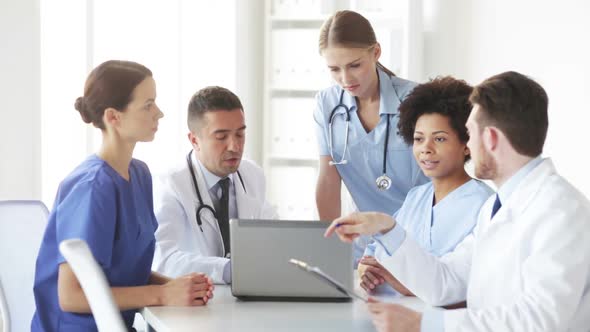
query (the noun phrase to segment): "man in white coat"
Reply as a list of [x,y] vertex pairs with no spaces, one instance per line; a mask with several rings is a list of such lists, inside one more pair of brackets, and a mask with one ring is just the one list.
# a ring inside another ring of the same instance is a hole
[[429,255],[410,238],[391,216],[375,213],[357,213],[335,220],[327,230],[326,237],[334,232],[343,240],[349,242],[361,234],[371,234],[379,244],[376,257],[401,283],[422,300],[434,306],[444,306],[466,301],[466,308],[451,310],[428,309],[422,314],[399,305],[373,302],[368,305],[378,331],[588,331],[590,324],[590,204],[586,198],[557,173],[551,160],[540,157],[546,136],[548,124],[547,108],[548,100],[544,89],[534,81],[518,73],[507,72],[489,78],[476,87],[470,98],[474,108],[466,124],[470,134],[469,146],[477,177],[493,180],[499,191],[485,203],[480,211],[476,228],[454,251],[440,258]]
[[242,160],[246,128],[243,107],[238,97],[227,89],[220,87],[207,87],[194,94],[188,108],[188,136],[192,149],[180,164],[165,174],[154,179],[154,207],[159,226],[156,232],[156,247],[153,265],[154,269],[168,276],[178,276],[193,272],[202,272],[208,274],[215,283],[231,283],[229,224],[229,219],[234,218],[248,219],[252,218],[269,219],[277,219],[276,212],[266,200],[264,175],[260,167],[248,160]]

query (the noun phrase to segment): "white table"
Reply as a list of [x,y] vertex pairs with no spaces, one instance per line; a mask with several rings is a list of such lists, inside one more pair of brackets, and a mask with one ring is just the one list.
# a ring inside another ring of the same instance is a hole
[[[159,332],[176,331],[331,331],[375,331],[365,304],[361,301],[338,303],[297,302],[261,302],[241,301],[232,296],[230,286],[216,285],[215,296],[206,306],[198,307],[147,307],[142,310],[142,315],[151,328]],[[378,296],[381,300],[399,303],[419,311],[424,311],[425,303],[414,297],[402,297]]]

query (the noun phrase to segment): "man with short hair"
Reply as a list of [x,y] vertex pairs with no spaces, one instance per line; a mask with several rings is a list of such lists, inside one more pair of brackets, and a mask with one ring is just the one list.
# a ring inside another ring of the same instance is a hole
[[159,226],[156,232],[156,249],[153,264],[153,269],[170,276],[175,276],[195,271],[207,273],[215,283],[231,283],[229,218],[250,219],[277,219],[277,213],[266,200],[264,175],[261,169],[251,161],[242,159],[246,128],[243,107],[238,97],[228,89],[213,86],[199,90],[191,99],[188,109],[188,138],[193,148],[182,163],[164,175],[154,179],[154,207]]
[[467,301],[467,308],[451,310],[427,310],[422,314],[396,304],[370,303],[369,308],[378,331],[587,331],[590,323],[590,204],[584,196],[556,172],[551,159],[541,157],[548,126],[548,98],[543,88],[530,78],[515,72],[506,72],[487,79],[475,88],[469,99],[474,106],[466,125],[470,135],[468,144],[475,166],[475,176],[493,181],[499,190],[481,207],[476,228],[453,252],[439,258],[429,255],[388,215],[375,213],[354,214],[335,220],[326,232],[327,236],[334,232],[343,240],[349,242],[360,234],[373,234],[378,246],[375,256],[405,287],[430,305],[441,306]]

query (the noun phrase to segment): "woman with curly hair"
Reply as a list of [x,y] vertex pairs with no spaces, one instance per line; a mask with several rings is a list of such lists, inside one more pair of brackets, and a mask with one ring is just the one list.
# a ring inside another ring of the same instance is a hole
[[[450,77],[441,77],[416,87],[400,105],[399,134],[407,144],[411,145],[415,159],[423,171],[432,181],[416,187],[410,190],[400,210],[393,215],[397,223],[426,250],[435,256],[441,256],[453,250],[472,230],[475,225],[480,207],[493,192],[486,184],[469,176],[463,165],[471,158],[467,143],[469,137],[465,124],[472,108],[468,98],[473,89],[466,82]],[[386,282],[405,295],[411,294],[373,257],[375,253],[374,244],[369,244],[358,270],[361,277],[361,286],[369,292]],[[397,239],[376,236],[377,241],[401,241]]]

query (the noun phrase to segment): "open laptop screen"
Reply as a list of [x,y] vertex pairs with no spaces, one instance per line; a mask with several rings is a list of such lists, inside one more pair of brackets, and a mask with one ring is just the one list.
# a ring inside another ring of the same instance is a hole
[[288,261],[294,257],[316,266],[321,266],[323,271],[339,279],[343,286],[349,289],[353,288],[353,262],[351,245],[342,242],[334,237],[324,239],[323,234],[329,223],[317,221],[258,220],[232,219],[230,223],[230,237],[232,252],[231,260],[232,274],[232,295],[245,299],[298,300],[350,300],[349,296],[340,292],[316,277],[298,268]]

